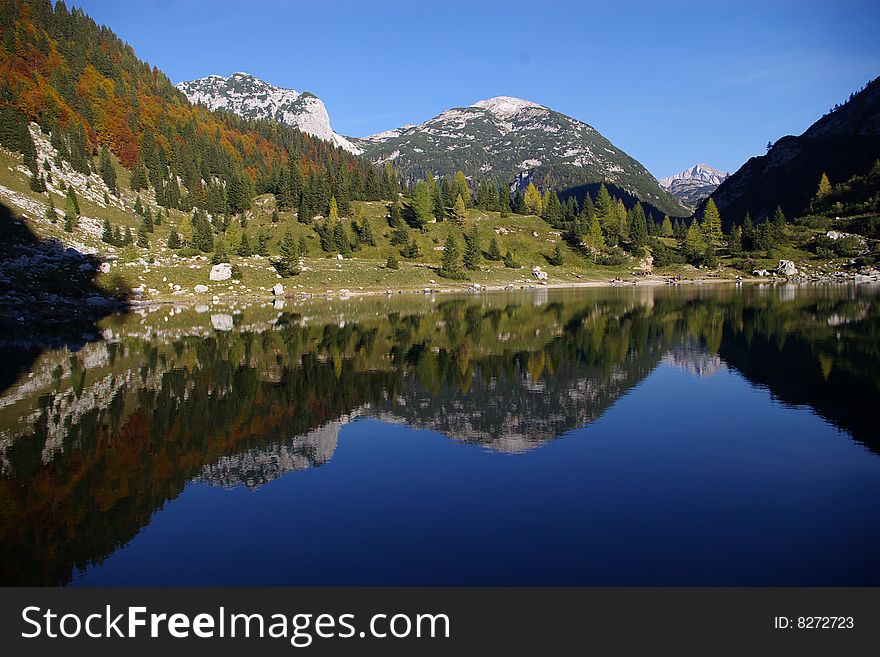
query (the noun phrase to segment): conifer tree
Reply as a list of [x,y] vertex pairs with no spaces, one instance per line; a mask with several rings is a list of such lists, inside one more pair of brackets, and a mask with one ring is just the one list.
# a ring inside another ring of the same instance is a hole
[[429,184],[425,181],[419,181],[413,187],[411,197],[414,220],[416,227],[422,228],[428,224],[434,217],[433,211],[434,205],[431,188]]
[[133,244],[134,240],[130,227],[126,226],[125,233],[123,240],[123,245],[126,246]]
[[46,206],[45,216],[48,221],[53,224],[57,222],[57,213],[55,208],[53,199],[51,193],[49,196],[49,203],[47,207]]
[[385,265],[387,269],[395,270],[399,270],[399,262],[396,256],[392,252],[388,257],[386,261],[386,265]]
[[469,207],[471,203],[471,192],[466,177],[462,171],[457,171],[454,176],[452,186],[452,198],[454,199],[461,195],[466,207]]
[[402,207],[399,198],[396,197],[391,204],[389,210],[389,217],[388,222],[390,227],[394,228],[398,228],[404,225],[402,213]]
[[673,237],[674,235],[672,223],[667,213],[664,218],[660,228],[660,235],[664,237]]
[[283,276],[292,276],[298,267],[299,251],[291,231],[288,227],[280,244],[280,260],[277,266],[278,272]]
[[330,200],[329,207],[328,218],[330,222],[337,222],[339,219],[338,206],[336,198],[332,197]]
[[410,236],[409,240],[401,251],[402,256],[408,259],[415,259],[420,258],[422,254],[417,242],[414,237]]
[[510,250],[508,250],[503,258],[505,267],[513,269],[519,269],[521,266],[519,262],[515,260],[514,256]]
[[64,222],[64,232],[72,233],[74,229],[76,221],[74,217],[70,212],[66,212]]
[[562,266],[564,263],[564,254],[560,242],[556,242],[554,251],[552,255],[547,258],[548,262],[552,265],[558,266]]
[[465,202],[460,193],[456,198],[453,208],[453,214],[452,212],[453,221],[459,226],[463,226],[466,218]]
[[271,217],[271,222],[274,224],[279,222],[280,218],[279,214],[277,209],[273,209],[273,211]]
[[506,218],[511,210],[511,199],[509,190],[506,185],[502,183],[498,187],[498,208],[500,212],[501,218]]
[[821,175],[817,191],[814,198],[816,201],[820,201],[826,197],[831,193],[832,189],[831,184],[826,174],[824,171]]
[[701,229],[705,239],[714,246],[720,245],[723,239],[721,220],[717,207],[713,199],[710,197],[707,202],[704,209]]
[[743,253],[742,230],[740,226],[732,226],[729,241],[729,250],[732,257],[740,257]]
[[648,242],[648,237],[646,219],[641,203],[637,202],[633,207],[629,213],[629,229],[630,241],[632,253],[638,257],[643,255]]
[[450,231],[447,238],[441,262],[440,272],[442,275],[454,277],[458,276],[461,270],[460,251],[459,245]]
[[585,235],[583,237],[583,242],[595,255],[605,248],[605,242],[603,233],[597,215],[593,214],[590,218]]
[[238,247],[237,251],[237,255],[241,257],[250,257],[252,254],[251,246],[250,245],[250,241],[246,232],[243,232]]
[[214,248],[211,261],[214,265],[226,262],[229,262],[228,247],[225,237],[221,234],[214,239]]
[[693,264],[698,264],[702,259],[706,252],[707,241],[699,224],[694,220],[690,225],[687,231],[682,249],[684,255],[687,260]]
[[105,218],[103,224],[102,241],[109,244],[115,244],[114,235],[112,226],[109,220],[109,218]]
[[140,194],[137,194],[135,202],[133,208],[134,212],[139,215],[143,215],[143,205],[141,199]]
[[99,172],[108,189],[115,194],[117,190],[117,181],[116,170],[111,161],[109,152],[105,144],[101,149],[99,163]]
[[167,247],[170,249],[177,249],[181,247],[181,243],[180,238],[176,230],[172,229],[169,234],[167,242]]
[[149,236],[148,232],[142,223],[138,229],[138,233],[137,246],[143,248],[149,248]]
[[297,249],[297,253],[299,258],[305,258],[308,253],[308,248],[306,240],[304,236],[300,235],[298,242]]
[[366,217],[364,217],[360,233],[360,238],[363,244],[370,246],[376,246],[376,243],[370,220]]
[[480,240],[476,224],[466,238],[466,243],[463,263],[466,269],[471,270],[475,270],[479,269],[481,254]]
[[72,186],[68,186],[66,197],[66,210],[77,217],[81,214],[77,196]]
[[493,236],[490,242],[488,250],[486,254],[486,258],[492,261],[500,261],[504,259],[497,241],[497,238]]
[[530,182],[526,190],[523,201],[523,206],[526,213],[534,215],[540,215],[543,207],[543,200],[534,183]]
[[755,248],[755,242],[754,225],[749,212],[746,212],[742,225],[742,234],[743,248],[745,251],[749,251]]

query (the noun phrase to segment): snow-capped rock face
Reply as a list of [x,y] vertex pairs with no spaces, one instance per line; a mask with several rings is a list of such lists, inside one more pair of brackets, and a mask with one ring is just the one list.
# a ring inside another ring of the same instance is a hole
[[613,184],[645,202],[673,215],[687,214],[684,208],[661,187],[645,167],[622,151],[589,125],[534,102],[508,96],[500,96],[479,101],[468,107],[452,108],[419,125],[408,125],[364,138],[350,138],[376,164],[391,163],[406,176],[417,178],[429,171],[438,176],[452,175],[459,169],[472,179],[492,178],[524,187],[532,180],[545,182],[549,179],[560,190],[603,181]]
[[201,104],[212,110],[227,110],[246,118],[275,120],[332,143],[352,153],[359,154],[362,150],[332,130],[328,113],[323,102],[312,93],[277,87],[245,73],[239,72],[229,77],[214,75],[192,81],[179,83],[175,86],[193,103]]
[[707,197],[728,177],[728,173],[713,168],[705,164],[697,164],[681,172],[659,180],[660,185],[679,200],[688,208],[694,208],[703,199]]

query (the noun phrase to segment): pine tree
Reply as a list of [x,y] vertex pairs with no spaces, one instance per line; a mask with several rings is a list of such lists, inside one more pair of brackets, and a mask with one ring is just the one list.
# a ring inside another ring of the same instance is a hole
[[832,189],[831,184],[826,174],[824,171],[821,175],[817,191],[813,200],[820,201],[826,197],[831,193]]
[[471,231],[466,237],[466,244],[463,262],[466,269],[471,270],[475,270],[479,269],[481,254],[480,241],[477,226],[474,226]]
[[541,206],[542,208],[540,213],[543,219],[549,223],[552,227],[559,227],[563,219],[563,208],[554,189],[548,189],[545,194]]
[[509,188],[503,183],[498,186],[498,208],[500,212],[501,218],[506,218],[511,210],[511,200]]
[[247,233],[246,232],[242,234],[237,251],[237,255],[241,257],[250,257],[252,254],[250,243]]
[[754,225],[749,212],[746,212],[742,224],[742,233],[743,249],[746,251],[751,251],[755,246],[755,240]]
[[222,235],[218,235],[214,240],[214,248],[211,261],[214,265],[226,262],[229,262],[228,246],[225,237]]
[[369,246],[376,246],[375,238],[372,229],[370,220],[364,216],[360,234],[360,238],[362,243]]
[[504,256],[504,264],[506,268],[517,269],[521,267],[520,263],[514,259],[512,252],[509,249]]
[[177,249],[181,247],[180,239],[178,234],[173,228],[169,234],[167,242],[167,247],[170,249]]
[[605,243],[603,232],[597,215],[593,214],[589,220],[586,232],[583,238],[583,244],[595,254],[604,249]]
[[664,218],[660,228],[660,235],[664,237],[673,237],[674,235],[672,223],[668,215],[664,215]]
[[348,234],[342,222],[337,220],[333,228],[333,240],[335,243],[339,252],[346,257],[350,257],[352,251],[351,244]]
[[143,216],[142,223],[148,233],[154,232],[154,226],[152,217],[152,213],[147,206],[144,211]]
[[556,242],[555,248],[553,254],[547,258],[548,262],[552,265],[558,266],[562,266],[564,263],[564,254],[560,242]]
[[497,241],[497,238],[493,236],[490,242],[488,250],[486,254],[486,258],[492,261],[500,261],[504,259]]
[[540,215],[543,207],[543,201],[539,192],[532,182],[530,182],[526,190],[523,202],[525,212],[532,215]]
[[123,240],[123,245],[126,246],[133,244],[134,240],[130,227],[126,226],[125,233]]
[[452,198],[454,199],[461,195],[466,207],[469,207],[471,203],[471,192],[466,177],[462,171],[457,171],[454,176],[452,186]]
[[105,218],[103,224],[102,241],[109,244],[115,244],[114,235],[112,226],[108,218]]
[[388,269],[395,270],[399,270],[399,263],[397,257],[393,253],[388,256],[385,267]]
[[336,198],[332,197],[329,204],[328,219],[332,222],[337,222],[339,219],[338,206]]
[[434,217],[433,211],[434,205],[431,188],[429,184],[425,181],[419,181],[413,187],[411,195],[411,199],[414,216],[414,220],[416,227],[422,228],[428,224]]
[[273,211],[271,217],[271,222],[274,224],[279,222],[280,218],[279,214],[277,210],[278,209],[273,209]]
[[77,196],[72,186],[68,186],[66,198],[66,210],[77,217],[81,214]]
[[287,229],[280,244],[280,261],[278,262],[277,269],[282,276],[290,276],[297,270],[298,266],[299,252],[291,230]]
[[395,198],[390,205],[388,223],[391,228],[398,228],[404,225],[402,213],[402,207],[399,198]]
[[459,226],[463,226],[466,218],[465,203],[460,193],[456,198],[453,208],[452,219]]
[[143,248],[149,248],[149,236],[148,232],[142,223],[138,229],[138,233],[137,246]]
[[49,196],[49,203],[47,207],[46,206],[45,216],[48,221],[53,224],[57,222],[57,214],[51,194]]
[[454,277],[458,276],[461,270],[460,253],[460,247],[450,231],[447,238],[441,262],[440,272],[442,275]]
[[638,257],[643,256],[645,248],[648,242],[648,236],[646,218],[641,203],[637,202],[633,207],[628,214],[630,243],[632,253]]
[[74,229],[76,221],[75,217],[70,213],[66,211],[64,222],[64,232],[72,233]]
[[308,248],[306,240],[304,236],[300,235],[298,242],[297,250],[298,256],[301,259],[306,257],[308,253]]
[[116,193],[117,189],[117,179],[115,167],[113,165],[106,145],[101,147],[99,165],[99,172],[105,184],[111,192]]
[[401,251],[402,256],[408,259],[415,259],[420,258],[422,254],[417,242],[414,237],[410,237],[407,243]]
[[721,219],[716,205],[713,199],[710,197],[707,202],[704,209],[701,229],[705,239],[714,246],[721,244],[723,237]]
[[682,250],[686,259],[693,264],[698,264],[702,259],[706,252],[707,241],[699,224],[694,220],[690,225],[687,231]]
[[729,241],[729,249],[731,256],[737,258],[741,256],[743,252],[742,229],[738,226],[732,226]]

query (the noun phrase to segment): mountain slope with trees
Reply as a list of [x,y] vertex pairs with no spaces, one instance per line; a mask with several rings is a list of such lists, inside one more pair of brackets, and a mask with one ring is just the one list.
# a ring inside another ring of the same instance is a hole
[[832,184],[844,182],[854,176],[867,173],[880,155],[880,78],[877,78],[816,122],[800,136],[786,136],[769,145],[766,155],[753,157],[736,172],[730,175],[711,195],[726,222],[741,222],[747,212],[756,222],[769,218],[778,206],[789,216],[805,212],[814,196],[820,179],[824,173]]

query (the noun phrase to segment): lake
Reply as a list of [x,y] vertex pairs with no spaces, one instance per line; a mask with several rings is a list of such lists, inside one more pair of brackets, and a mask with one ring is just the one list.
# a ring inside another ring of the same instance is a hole
[[880,585],[880,290],[875,286],[685,286],[516,291],[462,295],[399,295],[244,306],[154,307],[107,318],[89,332],[36,346],[21,341],[4,345],[0,395],[0,583],[10,585]]

